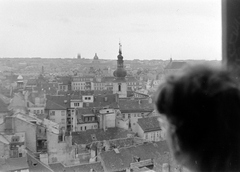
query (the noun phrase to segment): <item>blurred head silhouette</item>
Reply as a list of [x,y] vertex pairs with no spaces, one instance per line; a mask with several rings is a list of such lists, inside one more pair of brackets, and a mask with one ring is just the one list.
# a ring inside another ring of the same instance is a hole
[[167,141],[175,159],[179,163],[193,171],[240,171],[240,150],[239,152],[240,145],[239,141],[240,137],[240,92],[237,83],[226,70],[216,67],[204,65],[197,65],[193,66],[188,66],[176,74],[169,75],[166,79],[165,83],[160,86],[155,102],[157,110],[161,113],[166,121]]

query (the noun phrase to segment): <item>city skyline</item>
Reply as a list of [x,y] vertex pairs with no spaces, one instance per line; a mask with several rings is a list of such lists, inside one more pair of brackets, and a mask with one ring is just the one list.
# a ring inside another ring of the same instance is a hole
[[191,59],[196,60],[221,60],[221,1],[214,0],[194,1],[187,0],[181,1],[153,1],[105,1],[52,1],[0,1],[0,17],[1,21],[0,26],[0,47],[0,57],[31,57],[54,58],[76,58],[78,53],[83,58],[93,58],[96,52],[100,59],[110,59],[115,60],[118,52],[118,44],[119,40],[123,46],[123,54],[124,60],[143,59],[159,59],[166,60],[170,58],[181,60]]

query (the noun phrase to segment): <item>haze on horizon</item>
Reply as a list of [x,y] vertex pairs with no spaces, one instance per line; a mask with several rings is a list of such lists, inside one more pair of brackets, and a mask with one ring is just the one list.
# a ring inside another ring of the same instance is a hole
[[31,57],[54,58],[76,58],[78,53],[84,58],[93,58],[96,52],[100,59],[111,59],[115,60],[118,52],[119,39],[122,45],[124,59],[128,60],[139,59],[159,59],[166,60],[171,57],[176,60],[192,59],[221,60],[221,1],[217,0],[156,0],[141,0],[137,1],[133,0],[113,1],[107,0],[97,1],[97,0],[63,1],[51,0],[39,1],[27,0],[23,1],[13,0],[0,0],[0,57]]

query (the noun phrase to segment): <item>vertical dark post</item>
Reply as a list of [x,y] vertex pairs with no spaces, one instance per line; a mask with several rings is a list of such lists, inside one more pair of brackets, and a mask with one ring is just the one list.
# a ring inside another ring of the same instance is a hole
[[224,65],[226,65],[229,70],[235,75],[236,79],[240,80],[240,0],[222,0],[222,60]]

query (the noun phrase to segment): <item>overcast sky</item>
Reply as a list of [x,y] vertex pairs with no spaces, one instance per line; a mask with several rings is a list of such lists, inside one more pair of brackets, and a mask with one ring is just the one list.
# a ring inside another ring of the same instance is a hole
[[64,1],[50,0],[24,1],[0,0],[0,57],[25,57],[76,58],[79,52],[83,58],[93,58],[96,52],[100,59],[117,59],[119,39],[121,41],[124,59],[168,59],[172,56],[173,59],[192,59],[221,60],[221,0],[117,0],[94,0]]

